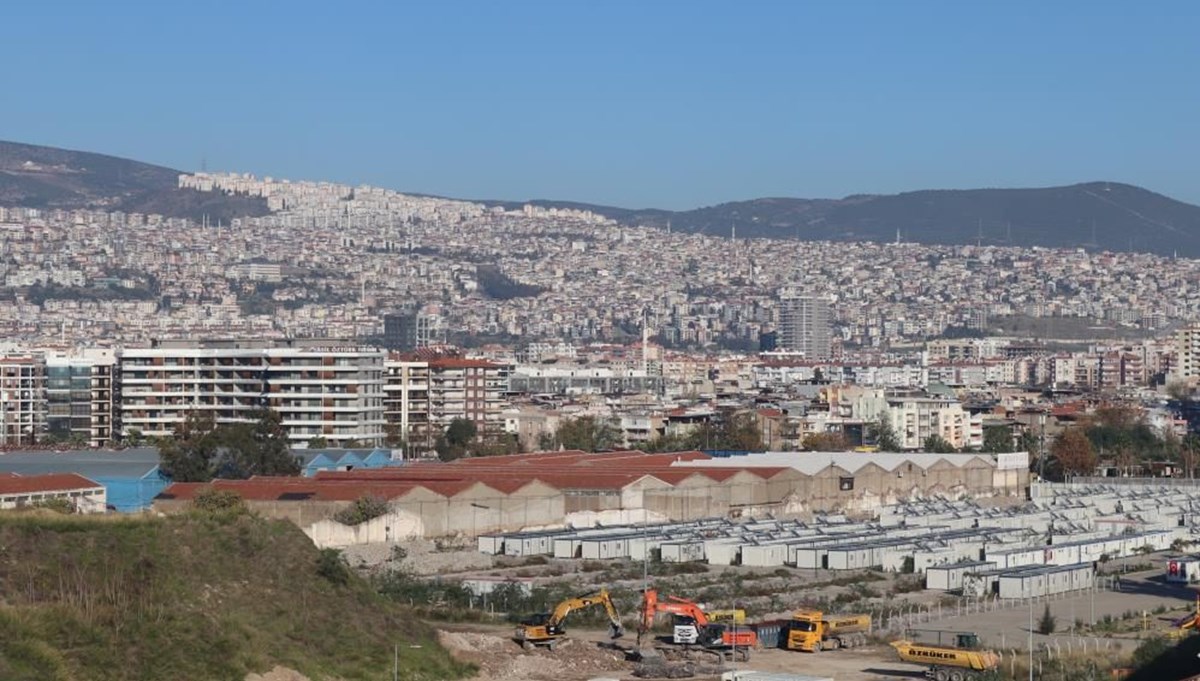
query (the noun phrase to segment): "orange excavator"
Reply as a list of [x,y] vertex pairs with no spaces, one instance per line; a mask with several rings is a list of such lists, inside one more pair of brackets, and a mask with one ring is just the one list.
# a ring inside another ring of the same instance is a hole
[[731,623],[713,622],[700,606],[694,602],[674,596],[667,596],[661,601],[656,590],[647,588],[643,593],[639,633],[639,638],[652,627],[656,616],[660,613],[672,614],[673,620],[672,643],[684,645],[698,645],[712,650],[737,649],[744,650],[743,655],[748,655],[748,650],[758,644],[756,632],[750,628]]

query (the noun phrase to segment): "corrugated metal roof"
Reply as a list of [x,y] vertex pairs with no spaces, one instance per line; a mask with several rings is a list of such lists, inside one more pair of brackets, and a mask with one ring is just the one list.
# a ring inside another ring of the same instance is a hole
[[60,473],[77,473],[91,479],[141,479],[156,474],[159,463],[159,456],[157,448],[132,448],[123,450],[87,450],[60,452],[38,451],[21,451],[0,453],[0,471],[29,475]]
[[102,485],[85,477],[72,473],[41,475],[0,477],[0,495],[61,491],[103,489]]

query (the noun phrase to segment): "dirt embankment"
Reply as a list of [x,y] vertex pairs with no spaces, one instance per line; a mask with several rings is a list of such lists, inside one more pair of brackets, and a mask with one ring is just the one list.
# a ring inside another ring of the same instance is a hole
[[561,642],[553,652],[542,648],[526,652],[512,639],[493,634],[459,631],[438,631],[439,642],[457,659],[477,665],[480,671],[475,681],[562,681],[607,676],[621,678],[627,675],[628,667],[622,651],[604,648],[594,642],[578,638],[569,638]]

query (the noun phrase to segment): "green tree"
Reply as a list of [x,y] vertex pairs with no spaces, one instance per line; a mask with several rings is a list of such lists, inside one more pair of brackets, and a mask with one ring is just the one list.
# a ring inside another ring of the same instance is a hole
[[924,452],[939,453],[954,453],[958,451],[952,444],[939,435],[935,434],[930,434],[924,441],[923,446]]
[[735,414],[727,410],[718,414],[714,420],[700,426],[689,438],[692,449],[732,450],[743,451],[760,451],[764,448],[758,423],[754,414],[750,413]]
[[1039,437],[1031,431],[1026,430],[1019,435],[1016,451],[1029,453],[1032,457],[1040,455],[1041,447],[1041,442]]
[[451,421],[446,430],[445,436],[447,443],[453,446],[466,447],[477,437],[477,427],[473,420],[462,418],[456,418]]
[[564,448],[592,452],[615,447],[621,442],[622,434],[611,422],[590,416],[581,416],[576,418],[568,419],[561,421],[555,433],[555,441]]
[[982,451],[989,453],[1005,453],[1013,451],[1012,432],[1008,426],[989,426],[984,428],[984,433]]
[[879,418],[879,419],[868,426],[868,433],[870,438],[882,452],[898,452],[901,448],[899,440],[893,427],[890,419],[886,413]]
[[245,478],[257,475],[296,475],[300,473],[299,461],[291,455],[279,413],[269,410],[262,410],[256,413],[257,421],[251,424],[237,424],[216,426],[212,414],[190,413],[176,429],[173,436],[160,445],[160,462],[163,472],[176,482],[206,482],[216,478]]
[[219,443],[214,419],[211,413],[203,413],[194,411],[187,414],[183,422],[176,426],[172,437],[163,442],[160,447],[160,465],[162,473],[176,482],[207,482],[215,478],[219,456]]
[[463,418],[455,418],[448,425],[444,433],[439,436],[435,445],[440,459],[447,462],[468,455],[468,448],[477,437],[477,427],[473,421]]
[[329,442],[323,435],[318,435],[311,438],[308,442],[308,449],[325,449],[329,447]]
[[639,447],[644,451],[649,452],[675,452],[692,450],[697,448],[694,437],[683,435],[662,435],[643,444]]
[[291,454],[287,433],[282,424],[282,415],[274,410],[266,409],[258,412],[252,432],[252,440],[255,446],[249,461],[252,475],[292,476],[300,474],[299,460]]

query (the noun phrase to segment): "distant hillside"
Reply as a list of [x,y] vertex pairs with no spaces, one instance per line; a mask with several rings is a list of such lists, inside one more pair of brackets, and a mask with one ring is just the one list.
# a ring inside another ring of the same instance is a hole
[[[1200,258],[1200,208],[1135,186],[1111,182],[1096,182],[1059,187],[1012,189],[927,190],[891,195],[859,195],[836,199],[763,198],[680,211],[623,208],[566,201],[538,200],[528,202],[540,206],[590,210],[629,225],[658,226],[685,232],[729,236],[734,225],[738,236],[850,241],[893,241],[899,231],[902,240],[933,244],[969,244],[1062,247],[1084,247],[1097,250],[1150,252]],[[91,207],[201,219],[206,213],[212,221],[267,214],[265,200],[176,188],[178,171],[105,155],[0,141],[0,205],[51,208]],[[483,201],[487,204],[516,208],[527,202]]]
[[433,680],[465,676],[470,670],[453,660],[436,642],[431,629],[384,600],[338,562],[331,565],[295,525],[240,515],[155,518],[55,517],[0,513],[0,679],[7,681],[240,681],[249,673],[265,673],[279,664],[315,680],[365,681],[392,678],[393,652],[398,645],[401,678]]
[[1090,248],[1115,251],[1138,251],[1200,258],[1200,208],[1129,184],[1097,182],[1061,187],[1022,189],[928,190],[892,195],[858,195],[838,200],[822,199],[766,198],[723,204],[686,211],[638,210],[556,201],[533,201],[537,205],[591,210],[627,224],[664,227],[669,220],[673,230],[727,236],[735,224],[738,237],[801,238],[807,240],[894,241],[899,230],[902,240],[933,244],[969,244]]
[[106,155],[0,141],[0,205],[66,209],[89,208],[160,214],[172,217],[186,217],[199,220],[207,214],[211,220],[227,221],[234,217],[263,215],[269,212],[265,199],[227,196],[222,194],[180,189],[176,186],[179,171]]

